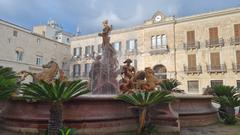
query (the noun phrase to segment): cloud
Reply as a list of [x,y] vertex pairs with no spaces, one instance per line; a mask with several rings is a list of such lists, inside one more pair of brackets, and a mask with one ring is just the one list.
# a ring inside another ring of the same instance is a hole
[[116,28],[130,27],[135,25],[139,25],[143,24],[144,20],[151,18],[154,13],[159,10],[169,16],[176,15],[177,17],[184,16],[206,12],[214,10],[218,10],[233,7],[240,6],[240,0],[204,0],[200,1],[192,0],[127,0],[60,0],[0,0],[0,18],[4,19],[22,26],[30,28],[35,25],[40,24],[47,23],[48,19],[52,18],[62,25],[66,31],[74,33],[78,25],[79,25],[82,34],[86,34],[101,31],[101,22],[106,19]]

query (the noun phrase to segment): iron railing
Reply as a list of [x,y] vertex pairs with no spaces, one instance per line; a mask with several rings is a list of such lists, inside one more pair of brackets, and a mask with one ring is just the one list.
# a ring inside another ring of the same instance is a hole
[[196,65],[198,66],[184,66],[184,72],[187,74],[198,74],[202,73],[202,66],[200,65]]
[[191,43],[184,43],[183,46],[184,50],[198,49],[200,49],[200,42],[198,41]]
[[240,64],[237,64],[233,63],[232,66],[234,72],[240,72]]
[[240,45],[240,37],[233,37],[230,39],[231,45]]
[[213,39],[207,40],[206,41],[206,46],[207,48],[218,47],[223,47],[224,45],[224,39],[222,38],[218,38],[220,39],[211,40]]
[[219,65],[206,65],[207,69],[207,72],[210,73],[218,73],[218,72],[222,73],[227,72],[227,68],[226,64],[221,64]]

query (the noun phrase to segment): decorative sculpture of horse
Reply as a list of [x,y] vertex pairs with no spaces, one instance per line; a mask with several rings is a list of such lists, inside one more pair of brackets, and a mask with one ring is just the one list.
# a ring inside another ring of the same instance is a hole
[[134,91],[135,90],[139,90],[150,91],[154,90],[157,86],[158,85],[160,84],[161,80],[158,80],[154,75],[154,74],[153,70],[149,67],[148,67],[143,71],[138,71],[135,75],[133,79],[134,80],[131,80],[127,82],[121,84],[120,87],[121,92],[126,93],[130,93]]
[[37,82],[42,81],[49,82],[49,83],[53,81],[53,80],[56,76],[59,70],[59,67],[57,63],[53,61],[51,61],[46,64],[42,66],[44,68],[42,72],[38,73],[34,73],[26,71],[22,71],[16,74],[20,77],[20,81],[22,81],[26,79],[26,77],[30,75],[33,79],[33,82]]

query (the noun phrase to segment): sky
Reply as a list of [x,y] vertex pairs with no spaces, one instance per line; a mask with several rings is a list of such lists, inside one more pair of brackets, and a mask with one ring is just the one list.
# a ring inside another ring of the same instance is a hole
[[108,19],[110,24],[112,24],[114,29],[124,28],[138,25],[142,25],[144,21],[150,19],[155,12],[159,10],[168,16],[174,16],[179,17],[192,15],[202,13],[219,10],[235,7],[240,7],[240,0],[0,0],[0,19],[2,19],[27,28],[31,30],[33,26],[42,24],[46,24],[49,19],[53,19],[64,28],[65,31],[72,33],[75,33],[78,26],[82,35],[99,32],[102,28],[101,23],[103,20]]

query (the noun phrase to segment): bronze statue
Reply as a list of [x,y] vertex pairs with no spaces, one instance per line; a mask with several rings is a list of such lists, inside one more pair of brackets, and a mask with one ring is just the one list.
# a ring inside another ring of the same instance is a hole
[[102,33],[97,34],[102,37],[102,54],[101,58],[98,57],[92,65],[89,75],[90,79],[90,88],[92,89],[92,93],[95,94],[117,94],[118,92],[118,84],[116,78],[117,78],[117,74],[118,62],[115,49],[114,48],[110,43],[110,39],[109,35],[112,29],[108,24],[108,22],[106,19],[103,23],[103,29]]
[[59,70],[59,67],[57,63],[53,61],[48,62],[46,65],[41,66],[43,67],[43,71],[39,73],[34,73],[26,71],[22,71],[16,74],[20,77],[20,81],[22,81],[26,79],[26,77],[30,75],[33,79],[33,82],[38,82],[42,80],[46,82],[50,82],[49,83],[53,81],[53,80],[56,76]]
[[106,21],[103,21],[102,26],[103,24],[103,29],[102,33],[100,33],[97,35],[102,37],[102,45],[104,46],[105,45],[109,45],[110,41],[110,39],[109,35],[112,29],[108,24],[108,20],[104,20]]
[[126,63],[127,64],[123,66],[121,74],[122,75],[122,79],[120,81],[120,91],[124,93],[130,93],[136,90],[151,91],[155,89],[161,82],[161,80],[158,80],[154,75],[153,69],[152,69],[149,67],[145,68],[145,70],[143,71],[138,71],[136,72],[134,67],[132,66],[131,65],[132,61],[131,59],[127,59],[124,63]]

